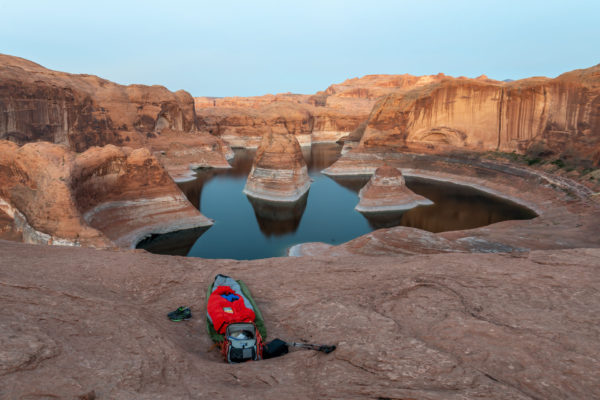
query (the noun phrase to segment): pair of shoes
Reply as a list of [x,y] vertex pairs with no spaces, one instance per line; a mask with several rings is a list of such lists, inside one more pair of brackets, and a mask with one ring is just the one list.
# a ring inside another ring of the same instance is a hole
[[192,315],[191,316],[191,311],[188,307],[184,307],[182,306],[171,312],[167,314],[168,318],[173,321],[178,322],[184,320],[190,319]]

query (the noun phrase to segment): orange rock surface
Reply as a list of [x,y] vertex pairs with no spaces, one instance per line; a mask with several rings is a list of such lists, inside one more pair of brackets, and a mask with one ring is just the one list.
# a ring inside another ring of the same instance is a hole
[[255,157],[244,191],[249,196],[260,199],[272,201],[293,202],[298,200],[308,191],[310,184],[307,168],[300,146],[295,136],[288,133],[284,130],[276,128],[263,136]]
[[372,111],[358,150],[381,151],[404,151],[408,150],[442,152],[461,150],[514,152],[550,153],[568,158],[579,158],[589,163],[597,161],[600,150],[600,65],[588,69],[569,72],[554,79],[542,78],[531,78],[507,83],[485,79],[447,78],[420,88],[392,93],[380,99]]
[[[102,146],[110,144],[135,148],[146,147],[152,151],[162,151],[164,157],[180,171],[184,161],[200,164],[211,158],[217,167],[227,164],[224,153],[217,153],[227,147],[217,138],[198,132],[193,97],[182,89],[174,93],[162,86],[120,85],[92,75],[77,75],[49,70],[35,63],[16,57],[0,54],[0,138],[20,144],[38,141],[46,141],[69,146],[73,151],[81,152],[93,146]],[[195,148],[198,158],[181,159],[181,153],[166,151],[169,146],[178,142],[189,148]],[[163,131],[170,134],[163,138]]]
[[360,212],[372,213],[381,212],[401,211],[406,210],[422,205],[429,205],[434,203],[424,197],[415,193],[407,187],[401,172],[398,169],[385,164],[377,169],[367,184],[360,190],[359,195],[360,200],[355,209]]
[[[600,305],[598,264],[600,250],[584,248],[507,254],[423,254],[405,257],[369,257],[357,255],[343,257],[277,258],[250,261],[208,260],[128,252],[27,245],[0,241],[1,278],[0,295],[0,371],[2,378],[1,396],[10,399],[51,398],[78,399],[93,391],[97,399],[202,399],[206,398],[289,399],[416,399],[445,400],[474,399],[529,400],[595,399],[600,397],[600,377],[597,372],[600,349],[598,345]],[[204,291],[218,272],[244,280],[262,309],[270,339],[335,344],[338,348],[331,354],[303,350],[293,351],[283,357],[238,365],[226,364],[218,351],[209,351],[212,342],[206,332]],[[192,307],[193,319],[173,324],[165,314],[182,304]]]
[[239,97],[219,98],[197,97],[195,101],[196,112],[199,118],[199,129],[209,132],[220,137],[235,147],[257,147],[263,134],[267,132],[269,127],[283,127],[290,133],[296,135],[301,145],[309,145],[313,142],[334,142],[355,130],[368,116],[377,98],[399,89],[414,88],[443,79],[443,74],[434,76],[415,77],[410,75],[370,75],[360,78],[350,79],[340,84],[332,85],[324,91],[312,95],[282,94],[251,97]]
[[9,216],[14,230],[19,231],[26,242],[104,247],[116,244],[123,247],[131,247],[147,235],[213,224],[190,204],[157,160],[145,149],[119,148],[115,146],[93,147],[80,154],[74,153],[64,146],[43,142],[27,144],[21,147],[8,141],[0,141],[0,209]]

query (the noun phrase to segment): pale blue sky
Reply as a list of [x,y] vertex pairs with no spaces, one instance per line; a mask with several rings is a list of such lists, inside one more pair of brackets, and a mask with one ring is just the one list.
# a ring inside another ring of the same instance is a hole
[[54,1],[0,0],[0,52],[29,59],[52,69],[75,73],[90,73],[121,83],[163,84],[172,90],[184,89],[196,96],[243,96],[282,92],[313,93],[346,78],[378,73],[409,73],[418,75],[442,72],[452,75],[473,77],[484,74],[496,79],[516,79],[536,75],[555,76],[570,69],[590,67],[600,62],[600,0],[538,1],[451,0],[376,1],[331,0],[277,1],[183,1]]

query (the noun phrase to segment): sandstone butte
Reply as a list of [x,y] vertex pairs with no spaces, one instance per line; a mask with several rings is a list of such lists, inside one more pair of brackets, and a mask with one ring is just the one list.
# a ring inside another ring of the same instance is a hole
[[146,147],[157,156],[175,178],[187,178],[190,174],[190,167],[229,167],[226,158],[232,155],[228,146],[216,137],[198,131],[198,123],[194,108],[194,100],[189,93],[181,90],[174,93],[161,86],[128,85],[123,86],[92,75],[77,75],[49,70],[33,62],[16,57],[0,54],[0,140],[9,140],[19,144],[35,141],[47,141],[68,146],[72,151],[81,152],[93,146],[102,146],[110,144],[135,148]]
[[[254,398],[509,399],[600,399],[600,319],[600,212],[598,178],[598,67],[565,74],[555,79],[535,78],[506,83],[480,78],[373,76],[347,81],[312,96],[280,95],[246,99],[196,99],[197,130],[157,124],[164,103],[155,99],[164,94],[174,109],[193,116],[164,89],[116,85],[98,78],[52,72],[24,60],[1,56],[0,135],[17,143],[0,143],[0,237],[12,239],[112,247],[115,242],[132,244],[149,222],[203,217],[187,203],[160,163],[166,162],[151,140],[167,135],[162,152],[173,142],[210,133],[247,146],[270,130],[324,137],[332,140],[344,133],[348,152],[326,171],[331,176],[372,173],[384,164],[401,169],[404,175],[461,183],[511,200],[535,211],[539,216],[531,220],[507,221],[479,228],[435,234],[406,227],[381,229],[338,246],[315,243],[296,246],[291,253],[303,256],[250,261],[212,260],[162,256],[123,249],[68,248],[0,241],[0,398],[125,398],[148,399]],[[231,366],[210,348],[203,317],[174,325],[164,315],[184,303],[200,316],[205,309],[205,291],[217,272],[245,280],[264,313],[270,338],[337,344],[337,350],[329,355],[301,350],[277,359]],[[176,212],[163,215],[151,209],[166,196],[180,199]],[[545,162],[544,158],[573,164],[573,171]],[[226,144],[204,149],[225,158]],[[355,118],[340,105],[367,111]],[[298,110],[294,121],[286,119],[287,106]],[[134,210],[121,219],[121,207]],[[541,157],[529,166],[525,157]],[[267,119],[265,109],[276,110]],[[45,140],[59,144],[25,142]]]
[[295,136],[288,133],[283,128],[275,128],[263,136],[255,156],[253,163],[244,191],[246,195],[263,200],[279,202],[296,202],[306,194],[310,187],[310,180],[301,148]]
[[359,196],[360,200],[355,209],[360,212],[367,213],[373,213],[399,211],[407,210],[422,205],[430,205],[434,203],[422,196],[415,193],[406,186],[405,180],[400,170],[387,165],[378,167],[369,181],[359,192]]

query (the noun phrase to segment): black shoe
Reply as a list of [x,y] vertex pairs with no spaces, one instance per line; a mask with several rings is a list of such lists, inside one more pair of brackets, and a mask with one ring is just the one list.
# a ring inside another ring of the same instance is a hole
[[191,314],[191,310],[187,307],[180,307],[177,309],[167,314],[168,318],[173,321],[178,322],[184,320],[190,319],[192,315]]

